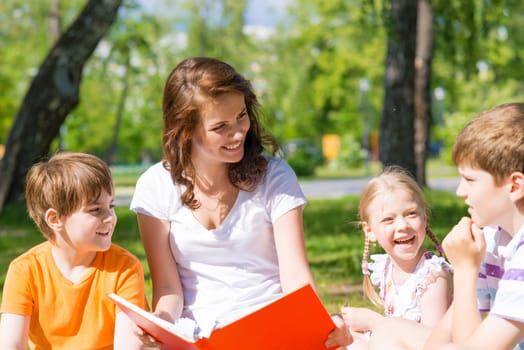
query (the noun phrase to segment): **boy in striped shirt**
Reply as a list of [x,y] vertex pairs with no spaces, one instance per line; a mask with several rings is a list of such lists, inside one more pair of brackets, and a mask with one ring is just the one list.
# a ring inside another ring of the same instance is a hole
[[[469,217],[463,217],[443,241],[443,248],[454,270],[454,302],[426,343],[425,349],[487,349],[491,350],[514,349],[524,349],[524,103],[511,103],[498,106],[481,114],[469,122],[459,134],[453,146],[453,160],[458,167],[461,178],[456,194],[463,199],[468,207]],[[483,317],[479,311],[490,312]]]

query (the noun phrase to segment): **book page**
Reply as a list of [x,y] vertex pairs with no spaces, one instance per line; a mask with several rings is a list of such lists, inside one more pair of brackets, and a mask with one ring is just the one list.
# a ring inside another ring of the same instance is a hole
[[196,341],[195,336],[196,323],[192,319],[183,318],[179,319],[176,323],[172,323],[160,318],[145,310],[137,306],[125,299],[111,292],[108,296],[126,315],[140,327],[159,341],[167,345],[167,348],[174,348],[182,350],[187,349],[196,349],[198,348],[194,345]]

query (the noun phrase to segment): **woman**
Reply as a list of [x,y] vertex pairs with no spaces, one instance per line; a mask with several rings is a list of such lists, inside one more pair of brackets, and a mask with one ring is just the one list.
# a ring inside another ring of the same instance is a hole
[[[228,64],[212,58],[190,58],[181,62],[171,73],[166,82],[163,97],[163,161],[152,166],[138,180],[131,206],[136,213],[153,283],[153,307],[157,315],[169,320],[185,317],[195,320],[203,334],[209,334],[213,329],[245,315],[269,302],[306,284],[314,285],[307,259],[304,241],[302,211],[306,201],[293,171],[283,160],[274,157],[279,148],[274,139],[264,132],[259,122],[259,105],[250,83]],[[326,342],[328,346],[349,344],[351,338],[341,318],[333,317],[338,328],[331,333]],[[270,151],[272,156],[262,155],[265,150]]]

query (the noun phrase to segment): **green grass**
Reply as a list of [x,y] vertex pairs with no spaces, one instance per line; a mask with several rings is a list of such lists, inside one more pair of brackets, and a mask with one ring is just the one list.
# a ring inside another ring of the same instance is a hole
[[146,170],[147,166],[135,165],[117,165],[111,167],[111,171],[113,176],[116,187],[134,187],[139,176]]
[[[380,162],[372,162],[369,167],[369,173],[365,166],[355,167],[344,169],[333,169],[327,166],[317,168],[314,176],[300,179],[302,180],[325,179],[350,178],[359,178],[377,175],[381,171],[381,166]],[[112,173],[117,187],[133,187],[140,174],[146,169],[146,166],[136,165],[117,165],[112,167]],[[437,178],[454,177],[458,176],[456,167],[448,163],[441,159],[435,158],[427,160],[426,167],[427,175],[428,179]]]
[[[356,306],[370,306],[368,302],[363,296],[360,288],[361,278],[360,263],[363,246],[363,237],[360,230],[355,224],[357,217],[358,196],[349,196],[341,199],[331,200],[310,200],[304,212],[304,222],[307,250],[311,268],[322,299],[328,310],[333,313],[346,303]],[[3,290],[3,283],[9,262],[31,246],[43,241],[43,238],[29,219],[22,205],[8,205],[0,216],[0,283]],[[432,210],[431,228],[439,238],[443,237],[466,211],[462,202],[450,193],[432,190],[427,190],[426,195]],[[146,292],[151,296],[151,281],[144,252],[139,237],[135,214],[126,207],[117,207],[118,222],[113,241],[128,249],[140,259],[144,267],[146,283]]]
[[[377,175],[381,170],[381,163],[377,161],[369,163],[369,168],[363,165],[359,167],[354,167],[343,169],[334,169],[327,166],[320,167],[316,169],[314,178],[326,179],[347,178],[359,178]],[[435,178],[456,177],[458,174],[456,167],[440,158],[432,158],[427,160],[426,167],[427,177],[430,179]]]

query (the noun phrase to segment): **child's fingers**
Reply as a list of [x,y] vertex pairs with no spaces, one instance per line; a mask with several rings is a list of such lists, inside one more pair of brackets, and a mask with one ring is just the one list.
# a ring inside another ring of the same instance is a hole
[[460,239],[468,241],[472,239],[471,231],[471,227],[473,223],[470,217],[463,217],[459,222],[456,227],[456,230],[454,229],[456,232],[456,236]]
[[161,345],[156,339],[146,332],[141,328],[135,324],[133,327],[133,331],[134,333],[140,340],[145,346],[152,347],[157,347]]
[[340,346],[346,346],[350,345],[353,341],[353,339],[349,331],[349,329],[341,318],[337,317],[332,317],[334,323],[336,328],[329,334],[325,344],[326,347],[332,347],[337,345]]
[[352,307],[346,306],[345,306],[341,308],[340,313],[344,321],[348,326],[352,328],[355,326],[354,323],[354,318],[356,309]]
[[477,225],[473,223],[471,227],[471,229],[472,235],[475,241],[481,243],[485,243],[484,233],[482,229],[477,226]]
[[350,321],[351,317],[352,311],[353,308],[348,306],[344,306],[340,308],[340,313],[342,317],[346,323]]
[[143,329],[138,326],[137,324],[133,323],[132,329],[134,333],[138,336],[143,335],[144,333]]
[[145,346],[150,347],[159,347],[162,345],[156,339],[151,336],[147,334],[144,335],[139,337],[141,341]]
[[472,240],[471,229],[472,222],[470,218],[464,216],[452,229],[444,239],[443,244],[444,249],[446,250],[446,246],[449,249],[456,245],[460,245],[467,242]]
[[[479,253],[481,260],[483,259],[486,249],[486,244],[485,240],[484,231],[476,225],[474,223],[472,226],[472,233],[474,241],[475,241],[477,250]],[[479,263],[481,262],[480,260]]]
[[442,243],[447,259],[455,267],[466,266],[470,269],[473,265],[476,269],[480,264],[484,256],[485,250],[484,232],[468,217],[463,217],[453,228],[450,232],[444,239]]

